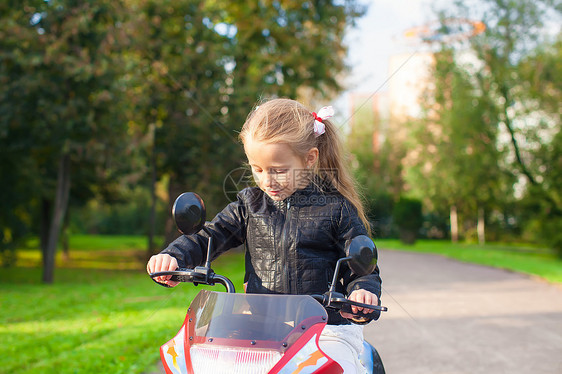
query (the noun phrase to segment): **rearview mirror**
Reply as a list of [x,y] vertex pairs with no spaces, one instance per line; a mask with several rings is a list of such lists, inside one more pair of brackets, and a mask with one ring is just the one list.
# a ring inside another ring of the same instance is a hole
[[206,211],[204,203],[200,196],[192,192],[187,192],[180,195],[175,201],[172,209],[172,213],[177,227],[179,231],[186,235],[188,235],[196,233],[202,229],[204,225],[206,216]]
[[348,264],[352,271],[359,276],[363,276],[371,273],[374,271],[377,264],[377,254],[376,247],[371,238],[365,235],[360,235],[348,242],[345,249],[347,257],[350,257]]

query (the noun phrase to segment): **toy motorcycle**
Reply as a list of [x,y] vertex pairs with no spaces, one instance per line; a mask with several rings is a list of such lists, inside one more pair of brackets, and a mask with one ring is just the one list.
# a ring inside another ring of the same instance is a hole
[[[210,255],[212,247],[212,238],[205,226],[205,207],[200,197],[193,193],[184,193],[176,200],[173,210],[174,219],[180,231],[187,235],[204,230],[210,235],[205,265],[193,268],[151,273],[152,278],[171,274],[172,281],[211,285],[221,284],[226,287],[227,293],[204,290],[198,293],[188,309],[184,322],[177,335],[159,348],[166,374],[198,374],[202,373],[223,374],[284,374],[288,373],[311,374],[336,374],[344,372],[342,368],[319,348],[319,338],[327,322],[326,308],[351,312],[351,305],[372,309],[377,312],[386,311],[386,307],[364,304],[348,300],[341,294],[334,291],[341,263],[347,263],[355,274],[362,275],[371,273],[376,265],[375,247],[371,239],[365,236],[355,237],[346,248],[347,256],[337,261],[334,277],[329,291],[322,295],[295,295],[237,294],[233,284],[227,277],[214,273],[210,266]],[[364,340],[364,348],[360,360],[369,373],[384,373],[384,368],[379,355],[373,346]]]

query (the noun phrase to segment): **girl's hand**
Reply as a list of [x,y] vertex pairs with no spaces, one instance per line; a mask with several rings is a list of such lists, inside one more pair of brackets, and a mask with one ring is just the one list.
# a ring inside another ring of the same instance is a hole
[[[363,289],[359,289],[352,292],[348,298],[349,300],[361,303],[373,305],[378,305],[378,297],[374,294],[368,291]],[[360,311],[366,314],[373,312],[373,310],[355,306],[352,307],[353,314],[348,313],[340,311],[341,316],[348,319],[354,319],[353,313],[354,314],[359,314]]]
[[[178,269],[178,264],[177,259],[167,254],[159,254],[151,257],[147,264],[147,271],[149,274],[151,273],[163,271],[172,271]],[[180,282],[170,281],[171,275],[167,276],[161,276],[153,279],[160,283],[166,284],[172,287],[176,286]]]

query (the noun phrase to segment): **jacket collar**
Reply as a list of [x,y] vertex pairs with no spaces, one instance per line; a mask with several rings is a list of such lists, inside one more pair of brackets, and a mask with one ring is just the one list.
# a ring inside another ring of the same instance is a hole
[[293,206],[300,204],[294,204],[304,200],[301,198],[310,196],[314,194],[328,194],[333,193],[338,191],[328,179],[324,179],[317,175],[315,175],[304,188],[298,189],[291,195],[286,198],[282,200],[274,200],[268,195],[262,191],[265,196],[266,200],[270,202],[279,209],[286,207],[289,203]]

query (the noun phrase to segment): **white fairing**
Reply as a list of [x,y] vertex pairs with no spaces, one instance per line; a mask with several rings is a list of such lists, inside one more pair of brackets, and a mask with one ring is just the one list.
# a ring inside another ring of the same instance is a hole
[[[314,335],[295,355],[279,372],[279,374],[291,374],[297,372],[300,374],[309,374],[313,373],[323,365],[327,363],[328,359],[324,355],[319,349],[316,343],[317,335]],[[306,365],[302,364],[306,363]]]

